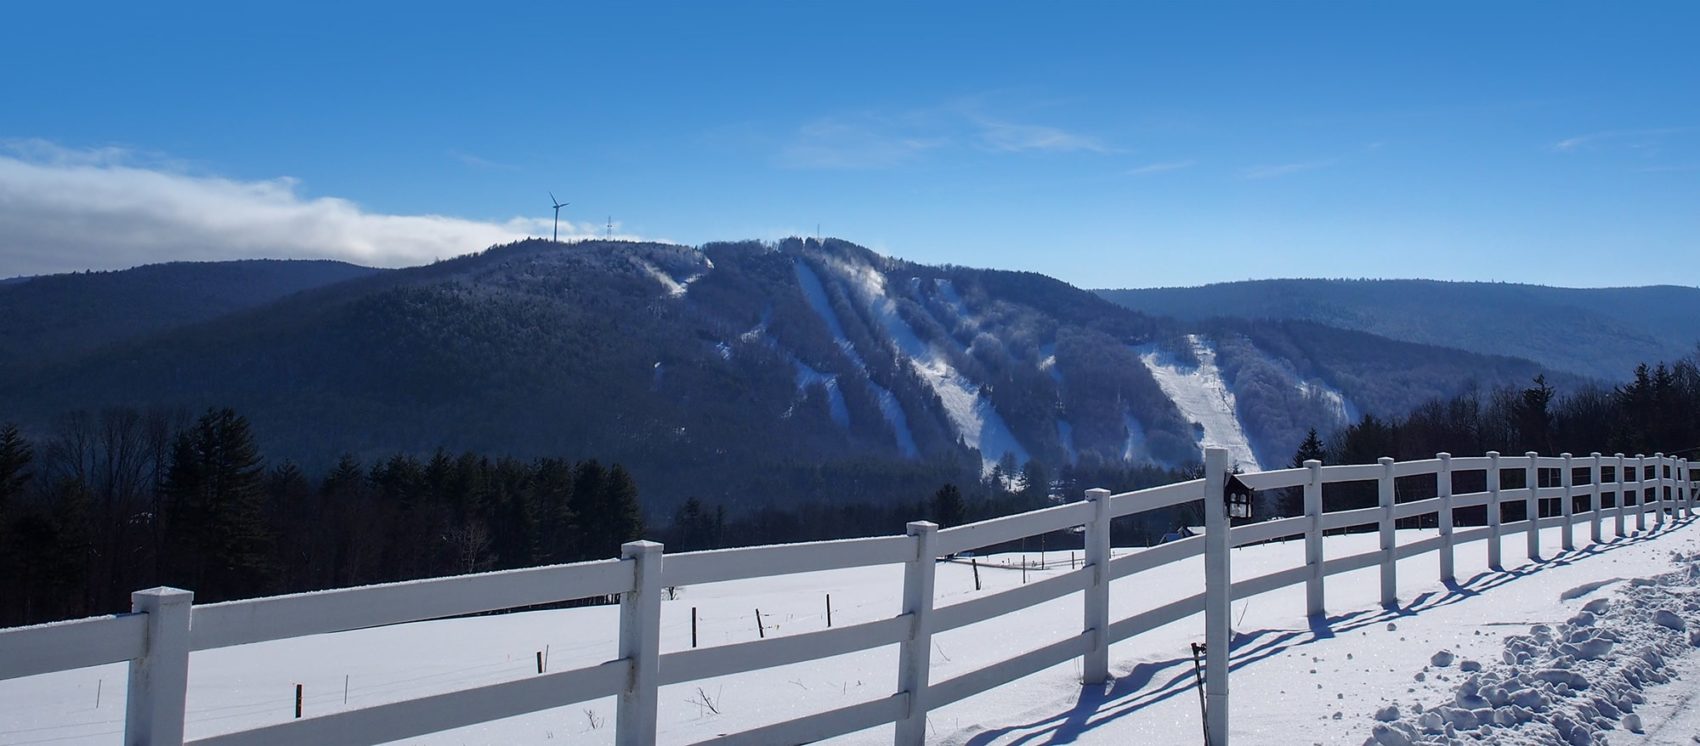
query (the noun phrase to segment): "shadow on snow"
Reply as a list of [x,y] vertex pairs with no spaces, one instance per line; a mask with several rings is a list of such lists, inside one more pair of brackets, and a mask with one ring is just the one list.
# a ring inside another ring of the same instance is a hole
[[[1399,606],[1309,617],[1308,629],[1264,629],[1234,633],[1229,671],[1237,670],[1295,648],[1344,633],[1468,600],[1489,590],[1555,567],[1567,566],[1583,558],[1651,540],[1695,519],[1672,518],[1660,527],[1557,554],[1511,570],[1486,569],[1464,581],[1445,583],[1445,591],[1428,591]],[[1014,745],[1071,743],[1084,732],[1137,713],[1153,705],[1189,692],[1196,687],[1191,656],[1152,662],[1139,662],[1107,687],[1085,686],[1071,709],[1036,721],[980,731],[965,741],[971,746],[982,746],[996,742]],[[1501,539],[1518,535],[1506,532]]]

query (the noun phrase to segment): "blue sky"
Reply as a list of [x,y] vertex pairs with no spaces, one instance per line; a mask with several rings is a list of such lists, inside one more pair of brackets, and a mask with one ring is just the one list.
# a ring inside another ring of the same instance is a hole
[[610,215],[617,235],[695,242],[824,232],[912,260],[1039,271],[1085,287],[1175,285],[1264,277],[1421,277],[1572,285],[1700,284],[1700,98],[1700,6],[1692,3],[901,3],[439,4],[313,3],[79,6],[45,3],[8,7],[0,42],[0,276],[233,256],[328,256],[395,266],[476,250],[495,240],[549,233],[548,189],[569,202],[570,233],[601,232]]

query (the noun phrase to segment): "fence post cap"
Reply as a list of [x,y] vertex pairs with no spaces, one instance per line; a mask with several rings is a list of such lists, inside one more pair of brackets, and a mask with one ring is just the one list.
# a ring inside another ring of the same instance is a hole
[[158,599],[154,602],[161,605],[171,605],[191,603],[194,595],[192,591],[166,586],[160,586],[154,588],[136,591],[131,594],[133,603],[144,599]]
[[1446,461],[1451,458],[1451,454],[1448,452],[1439,452],[1436,454],[1436,458],[1442,461]]
[[1377,462],[1384,466],[1390,465],[1396,462],[1394,458],[1385,456],[1377,458]]
[[1110,495],[1111,494],[1110,490],[1103,488],[1093,488],[1085,490],[1086,499],[1091,500],[1101,499]]
[[637,540],[621,544],[621,557],[631,557],[644,554],[659,553],[664,550],[664,544],[648,540]]
[[907,534],[912,536],[927,533],[932,533],[938,531],[939,527],[935,522],[922,520],[924,521],[913,521],[906,524],[906,528]]
[[1306,459],[1303,463],[1304,468],[1311,469],[1315,469],[1320,468],[1323,464],[1321,460],[1315,459]]
[[1535,458],[1539,456],[1539,452],[1531,450],[1525,452],[1524,456],[1531,458]]
[[1498,459],[1501,454],[1497,451],[1490,450],[1485,453],[1486,456],[1491,459]]
[[1597,451],[1590,454],[1592,458],[1598,459],[1602,457],[1602,453]]
[[1560,453],[1560,457],[1567,461],[1572,460],[1573,458],[1573,454],[1568,452]]

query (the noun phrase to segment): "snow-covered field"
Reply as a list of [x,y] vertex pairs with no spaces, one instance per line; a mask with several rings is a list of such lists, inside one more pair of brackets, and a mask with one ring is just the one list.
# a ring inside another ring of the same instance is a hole
[[[1523,544],[1520,535],[1507,538],[1507,573],[1486,571],[1483,541],[1458,548],[1459,585],[1441,586],[1433,553],[1400,562],[1400,608],[1381,609],[1375,567],[1328,578],[1327,621],[1306,619],[1302,585],[1234,601],[1236,640],[1231,726],[1236,743],[1362,743],[1373,734],[1378,711],[1397,705],[1394,730],[1423,728],[1422,709],[1457,705],[1465,659],[1485,665],[1476,692],[1491,700],[1494,686],[1527,700],[1505,716],[1522,726],[1488,730],[1494,742],[1556,742],[1540,719],[1582,700],[1527,681],[1539,677],[1579,684],[1567,674],[1540,673],[1567,667],[1596,686],[1586,697],[1615,686],[1612,700],[1633,706],[1648,735],[1630,735],[1619,711],[1607,735],[1613,743],[1685,743],[1700,730],[1700,719],[1686,705],[1694,690],[1685,678],[1697,664],[1686,635],[1653,622],[1660,607],[1694,629],[1700,622],[1694,580],[1700,533],[1688,522],[1657,532],[1590,546],[1537,563],[1511,561]],[[551,672],[615,658],[616,607],[598,607],[426,622],[198,652],[192,657],[188,725],[190,739],[291,718],[295,683],[304,684],[308,716],[535,675],[535,653],[545,652]],[[930,740],[948,744],[1083,743],[1200,743],[1199,712],[1188,643],[1202,640],[1202,616],[1194,615],[1113,646],[1113,687],[1083,693],[1075,660],[931,712]],[[689,648],[692,608],[697,610],[700,645],[755,640],[758,608],[764,635],[782,635],[824,628],[828,593],[835,626],[890,617],[899,611],[902,568],[892,565],[685,587],[663,605],[663,649]],[[896,684],[896,650],[893,646],[801,664],[662,688],[659,732],[662,743],[685,743],[891,694]],[[118,743],[123,718],[125,666],[113,665],[0,682],[0,743]],[[1078,594],[934,637],[931,677],[936,682],[1080,632],[1081,600]],[[458,744],[612,742],[613,701],[606,699],[460,729],[408,742]],[[937,603],[942,606],[1067,570],[1079,552],[1046,551],[1050,569],[1020,569],[1042,558],[1035,545],[1030,552],[979,558],[982,591],[975,591],[973,567],[956,561],[939,566]],[[1110,594],[1114,619],[1200,592],[1201,556],[1116,581]],[[1233,556],[1235,578],[1251,577],[1302,564],[1302,542],[1238,548]],[[1606,629],[1619,640],[1600,660],[1564,666],[1553,640],[1585,642],[1586,629]],[[1373,549],[1374,533],[1326,538],[1328,557]],[[842,743],[890,743],[891,725],[836,739]],[[1508,648],[1532,657],[1518,664],[1503,663]],[[1456,656],[1450,666],[1433,665],[1442,649]],[[1400,531],[1401,544],[1430,532]],[[1593,625],[1577,618],[1593,603]],[[1651,584],[1631,581],[1681,571]],[[1649,663],[1643,647],[1657,652],[1660,666]],[[1543,543],[1557,546],[1556,527]]]

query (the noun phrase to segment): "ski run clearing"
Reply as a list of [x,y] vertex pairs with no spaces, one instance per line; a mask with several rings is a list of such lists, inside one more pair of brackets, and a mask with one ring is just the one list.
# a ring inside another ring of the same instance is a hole
[[[938,397],[953,428],[965,444],[980,451],[985,473],[990,473],[1005,454],[1012,456],[1017,464],[1025,464],[1029,457],[989,399],[981,395],[978,385],[956,370],[946,355],[923,341],[898,314],[895,302],[886,294],[885,279],[877,270],[864,265],[836,262],[833,267],[881,325],[896,348],[907,359],[915,373]],[[799,282],[811,306],[827,325],[839,345],[859,368],[866,369],[866,364],[856,353],[831,306],[819,277],[802,261],[794,264]],[[915,451],[914,442],[900,408],[888,390],[874,386],[883,411],[898,434],[900,447],[908,456]],[[949,294],[958,313],[966,313],[952,288]]]
[[[1590,546],[1584,522],[1578,532],[1580,549],[1534,563],[1519,559],[1523,536],[1507,536],[1505,572],[1486,570],[1486,541],[1459,546],[1457,587],[1441,585],[1434,553],[1399,562],[1399,608],[1380,608],[1376,567],[1328,578],[1326,621],[1305,618],[1303,584],[1234,601],[1233,739],[1238,744],[1339,744],[1433,742],[1550,743],[1689,744],[1700,731],[1700,717],[1690,705],[1700,661],[1692,652],[1700,627],[1700,529],[1681,520],[1658,530]],[[618,608],[608,606],[433,621],[256,644],[193,654],[188,709],[190,739],[290,719],[299,682],[308,717],[534,675],[536,654],[544,651],[550,671],[614,659]],[[931,712],[929,741],[944,744],[1201,744],[1198,699],[1188,644],[1203,639],[1203,615],[1194,615],[1112,646],[1113,686],[1083,692],[1074,660]],[[890,565],[678,588],[663,605],[662,645],[667,652],[689,647],[691,609],[697,609],[702,646],[756,640],[757,609],[767,638],[823,628],[827,593],[836,625],[886,618],[899,613],[903,567]],[[686,743],[891,694],[896,682],[896,650],[894,646],[795,665],[665,687],[660,696],[660,743]],[[0,744],[118,744],[123,723],[125,666],[119,664],[0,682]],[[931,680],[938,681],[1080,631],[1082,603],[1078,594],[934,637]],[[612,743],[613,700],[603,699],[409,740],[429,744]],[[1113,620],[1201,591],[1202,556],[1115,581],[1110,589]],[[979,557],[985,594],[1067,570],[1079,554],[1032,551]],[[1236,579],[1303,564],[1303,543],[1294,541],[1233,550]],[[941,607],[974,597],[973,569],[963,560],[940,565],[936,593]],[[1374,549],[1375,533],[1327,537],[1327,557]],[[832,743],[889,744],[891,725],[836,738]],[[1399,531],[1400,545],[1432,535],[1428,530]],[[1542,543],[1555,548],[1560,534],[1553,527]]]
[[1223,378],[1217,365],[1215,349],[1198,335],[1189,333],[1186,339],[1198,361],[1196,366],[1183,365],[1151,347],[1139,350],[1140,357],[1165,394],[1172,400],[1184,418],[1197,424],[1202,430],[1199,442],[1200,446],[1213,446],[1227,449],[1238,466],[1247,471],[1261,470],[1236,413],[1234,394]]

